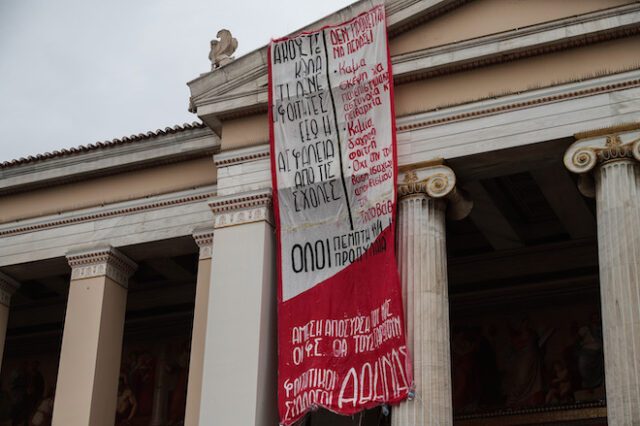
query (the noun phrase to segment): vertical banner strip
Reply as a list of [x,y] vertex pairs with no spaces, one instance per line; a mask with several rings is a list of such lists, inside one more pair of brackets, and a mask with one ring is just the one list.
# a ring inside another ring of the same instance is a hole
[[342,24],[272,41],[269,46],[269,108],[271,163],[277,237],[278,295],[279,410],[282,424],[291,425],[310,410],[319,407],[347,415],[381,404],[396,403],[406,399],[413,383],[405,333],[401,289],[395,255],[395,237],[397,162],[393,90],[384,5],[380,4]]

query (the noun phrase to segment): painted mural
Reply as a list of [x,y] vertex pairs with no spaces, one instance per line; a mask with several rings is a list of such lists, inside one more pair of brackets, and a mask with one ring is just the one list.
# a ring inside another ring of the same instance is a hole
[[[598,302],[546,308],[543,303],[536,309],[513,309],[506,313],[493,309],[490,314],[467,316],[452,315],[451,342],[454,411],[457,415],[541,406],[563,405],[604,400],[604,373],[602,331]],[[145,426],[150,424],[183,425],[188,367],[188,340],[175,338],[152,341],[125,340],[122,357],[117,402],[116,426]],[[58,363],[57,351],[48,354],[5,359],[0,376],[0,426],[50,426]]]
[[[176,339],[156,342],[130,343],[124,345],[119,380],[115,426],[145,426],[150,424],[175,425],[183,425],[185,411],[189,353],[188,342]],[[52,414],[58,363],[58,353],[51,353],[41,355],[4,360],[0,377],[0,426],[50,426]]]
[[152,344],[131,344],[124,348],[119,383],[117,403],[116,426],[145,426],[149,424],[176,425],[182,425],[184,420],[187,384],[189,352],[188,342],[180,341],[171,341]]
[[58,362],[57,353],[48,355],[24,357],[19,359],[5,359],[2,366],[2,373],[0,377],[0,426],[46,426],[50,425]]
[[604,400],[604,368],[602,330],[598,305],[597,303],[554,308],[540,308],[526,312],[484,315],[477,318],[467,318],[452,323],[451,334],[453,397],[454,410],[457,415],[486,411],[556,405],[563,405]]

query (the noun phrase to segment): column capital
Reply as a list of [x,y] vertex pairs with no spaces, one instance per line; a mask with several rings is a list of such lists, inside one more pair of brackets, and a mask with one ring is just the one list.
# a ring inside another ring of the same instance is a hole
[[456,187],[456,176],[452,169],[443,164],[443,160],[438,160],[431,163],[435,165],[422,166],[418,165],[414,168],[402,168],[399,173],[398,178],[398,197],[401,198],[417,195],[424,195],[436,199],[445,199],[450,203],[447,212],[448,217],[453,220],[460,220],[465,218],[470,212],[473,206],[473,202],[468,197],[465,193]]
[[576,141],[566,150],[563,161],[569,171],[580,175],[578,186],[582,194],[587,197],[593,198],[595,194],[594,182],[591,172],[605,164],[617,161],[640,161],[640,122],[622,125],[573,134]]
[[265,221],[273,226],[274,224],[272,209],[272,194],[271,189],[266,189],[247,193],[237,194],[213,198],[207,203],[214,215],[214,228],[216,229],[245,224]]
[[20,283],[4,273],[0,272],[0,304],[7,306],[9,306],[11,297],[18,289],[20,287]]
[[212,256],[212,250],[214,234],[214,228],[206,228],[208,229],[193,230],[192,236],[199,248],[199,260],[210,259]]
[[137,264],[119,251],[113,247],[107,246],[66,254],[67,260],[72,269],[71,280],[75,280],[102,276],[106,276],[125,288],[128,288],[128,280],[133,274],[137,268]]
[[566,151],[564,157],[564,165],[573,173],[581,174],[589,172],[606,162],[627,159],[634,159],[640,162],[640,122],[574,134],[576,141]]

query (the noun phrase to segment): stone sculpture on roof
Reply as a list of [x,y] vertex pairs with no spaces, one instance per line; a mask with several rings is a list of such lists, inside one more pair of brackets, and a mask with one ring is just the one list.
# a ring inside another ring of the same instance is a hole
[[218,32],[216,36],[219,40],[213,40],[210,42],[211,48],[209,55],[212,65],[212,71],[230,62],[235,58],[231,56],[234,53],[238,46],[238,42],[236,38],[233,38],[230,31],[225,29],[223,29]]

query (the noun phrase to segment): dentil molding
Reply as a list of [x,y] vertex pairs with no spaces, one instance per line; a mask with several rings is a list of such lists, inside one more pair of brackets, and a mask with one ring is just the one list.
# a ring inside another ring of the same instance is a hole
[[109,278],[125,288],[128,288],[128,280],[137,268],[137,264],[113,247],[103,247],[91,250],[67,254],[67,260],[72,269],[71,280],[75,280],[105,276]]
[[11,296],[17,291],[21,284],[15,280],[4,273],[0,272],[0,304],[9,307],[10,303]]
[[214,234],[214,229],[205,229],[203,230],[194,231],[192,235],[196,243],[199,247],[199,260],[208,259],[212,257],[213,240]]
[[274,226],[272,207],[272,194],[270,189],[253,192],[216,198],[207,203],[214,215],[214,228],[218,229],[233,226],[264,221]]

